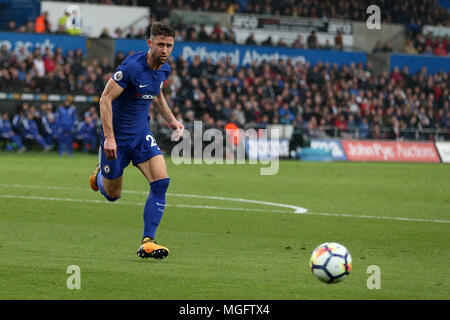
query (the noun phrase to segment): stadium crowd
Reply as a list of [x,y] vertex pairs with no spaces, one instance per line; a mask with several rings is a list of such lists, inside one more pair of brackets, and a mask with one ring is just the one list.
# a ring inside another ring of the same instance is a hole
[[[158,20],[168,17],[172,9],[179,9],[199,11],[211,11],[232,13],[242,13],[265,14],[326,19],[365,20],[366,8],[374,3],[369,0],[361,0],[355,1],[347,0],[251,0],[161,0],[75,0],[71,2],[83,2],[110,5],[146,6],[150,8]],[[450,15],[444,8],[440,6],[437,0],[409,0],[403,1],[379,0],[375,3],[382,9],[382,22],[407,24],[414,22],[420,25],[450,25]]]
[[[362,21],[366,19],[366,8],[373,3],[368,0],[353,1],[349,0],[330,1],[308,0],[283,0],[279,1],[267,0],[229,0],[225,1],[213,0],[194,1],[190,0],[94,0],[85,2],[112,5],[116,4],[123,5],[146,6],[151,9],[152,20],[164,20],[168,23],[168,18],[172,9],[179,9],[201,11],[213,11],[233,13],[243,13],[266,14],[327,19],[341,19]],[[405,53],[416,54],[447,56],[450,52],[450,42],[447,36],[435,36],[431,33],[423,35],[422,28],[426,25],[437,25],[450,26],[450,14],[435,0],[410,0],[401,2],[385,0],[376,2],[381,9],[383,23],[399,23],[404,25],[408,38],[405,44]],[[182,19],[175,25],[177,41],[193,41],[223,43],[235,43],[235,34],[231,26],[223,26],[216,24],[211,32],[207,32],[204,26],[193,24],[186,25]],[[65,34],[64,25],[59,23],[55,30],[48,21],[48,13],[45,12],[33,21],[29,21],[24,25],[17,27],[12,19],[9,23],[5,31]],[[147,39],[150,28],[151,22],[149,28],[136,30],[132,26],[126,30],[117,29],[111,30],[105,27],[100,37],[105,38],[136,38]],[[247,38],[246,44],[287,46],[284,42],[272,43],[269,36],[266,41],[259,43]],[[289,45],[298,48],[311,48],[311,44],[305,39],[300,39]],[[377,52],[388,52],[393,51],[389,43],[380,43],[372,51]],[[324,49],[340,48],[337,37],[334,44],[320,43],[319,48]],[[317,49],[317,45],[313,43],[313,47]]]
[[[181,57],[177,60],[171,59],[172,72],[165,90],[166,97],[177,118],[183,121],[188,129],[192,128],[194,120],[202,120],[205,126],[224,129],[225,124],[231,122],[240,127],[251,126],[263,127],[269,124],[289,124],[309,137],[334,137],[374,139],[449,139],[450,121],[450,110],[449,73],[427,74],[425,67],[419,74],[409,74],[407,67],[400,70],[396,67],[389,75],[386,71],[376,76],[370,65],[355,64],[339,66],[325,62],[310,66],[309,62],[294,64],[290,61],[269,61],[238,68],[227,59],[215,64],[210,60],[202,61],[197,57],[190,63]],[[0,51],[0,91],[45,92],[78,93],[100,95],[106,82],[111,76],[113,71],[126,56],[121,52],[113,62],[107,59],[87,61],[79,50],[70,51],[64,56],[58,48],[54,53],[48,50],[42,55],[39,50],[26,54],[21,50],[8,52],[4,46]],[[16,115],[3,115],[2,138],[15,141],[20,151],[23,143],[17,143],[18,138],[37,142],[46,151],[52,143],[62,155],[64,145],[72,152],[70,141],[77,138],[85,151],[96,151],[100,122],[96,105],[78,122],[75,107],[68,100],[59,106],[47,102],[35,107],[26,103],[21,105]],[[163,130],[167,125],[159,115],[152,113],[153,125]],[[436,135],[432,133],[440,130],[445,132]],[[11,125],[5,123],[13,116]],[[12,131],[19,136],[13,138]]]

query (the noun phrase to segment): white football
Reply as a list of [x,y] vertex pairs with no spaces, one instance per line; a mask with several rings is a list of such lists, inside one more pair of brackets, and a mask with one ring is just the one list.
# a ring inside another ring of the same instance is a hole
[[321,281],[328,283],[335,283],[344,280],[349,274],[352,268],[352,258],[346,247],[338,243],[327,242],[318,246],[313,252],[310,261],[310,268],[313,274]]

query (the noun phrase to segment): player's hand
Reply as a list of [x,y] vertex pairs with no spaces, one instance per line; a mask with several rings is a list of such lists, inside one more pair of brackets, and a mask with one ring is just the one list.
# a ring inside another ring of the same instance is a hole
[[173,120],[173,121],[169,123],[170,126],[174,131],[171,136],[171,140],[173,141],[177,141],[182,137],[184,129],[184,125],[178,121],[177,120]]
[[110,160],[115,160],[117,157],[117,147],[116,143],[115,138],[105,138],[104,144],[103,148],[107,159]]

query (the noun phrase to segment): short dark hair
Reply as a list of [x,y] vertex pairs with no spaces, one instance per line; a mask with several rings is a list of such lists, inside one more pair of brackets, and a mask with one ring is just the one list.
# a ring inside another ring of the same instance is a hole
[[157,36],[170,37],[174,38],[175,34],[175,32],[169,25],[162,22],[154,22],[153,24],[152,22],[150,38],[153,37]]

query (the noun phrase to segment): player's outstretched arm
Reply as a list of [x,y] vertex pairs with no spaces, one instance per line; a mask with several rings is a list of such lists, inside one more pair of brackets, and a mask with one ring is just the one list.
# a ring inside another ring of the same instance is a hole
[[124,89],[120,86],[112,79],[109,79],[100,99],[100,113],[105,140],[104,145],[104,151],[106,156],[108,160],[113,160],[117,158],[117,147],[114,134],[112,120],[112,101],[116,98],[122,93]]
[[161,91],[158,96],[154,99],[152,103],[161,114],[165,120],[169,123],[172,129],[177,131],[176,135],[175,140],[177,140],[182,136],[184,129],[184,125],[182,124],[176,119],[168,105],[163,93]]

